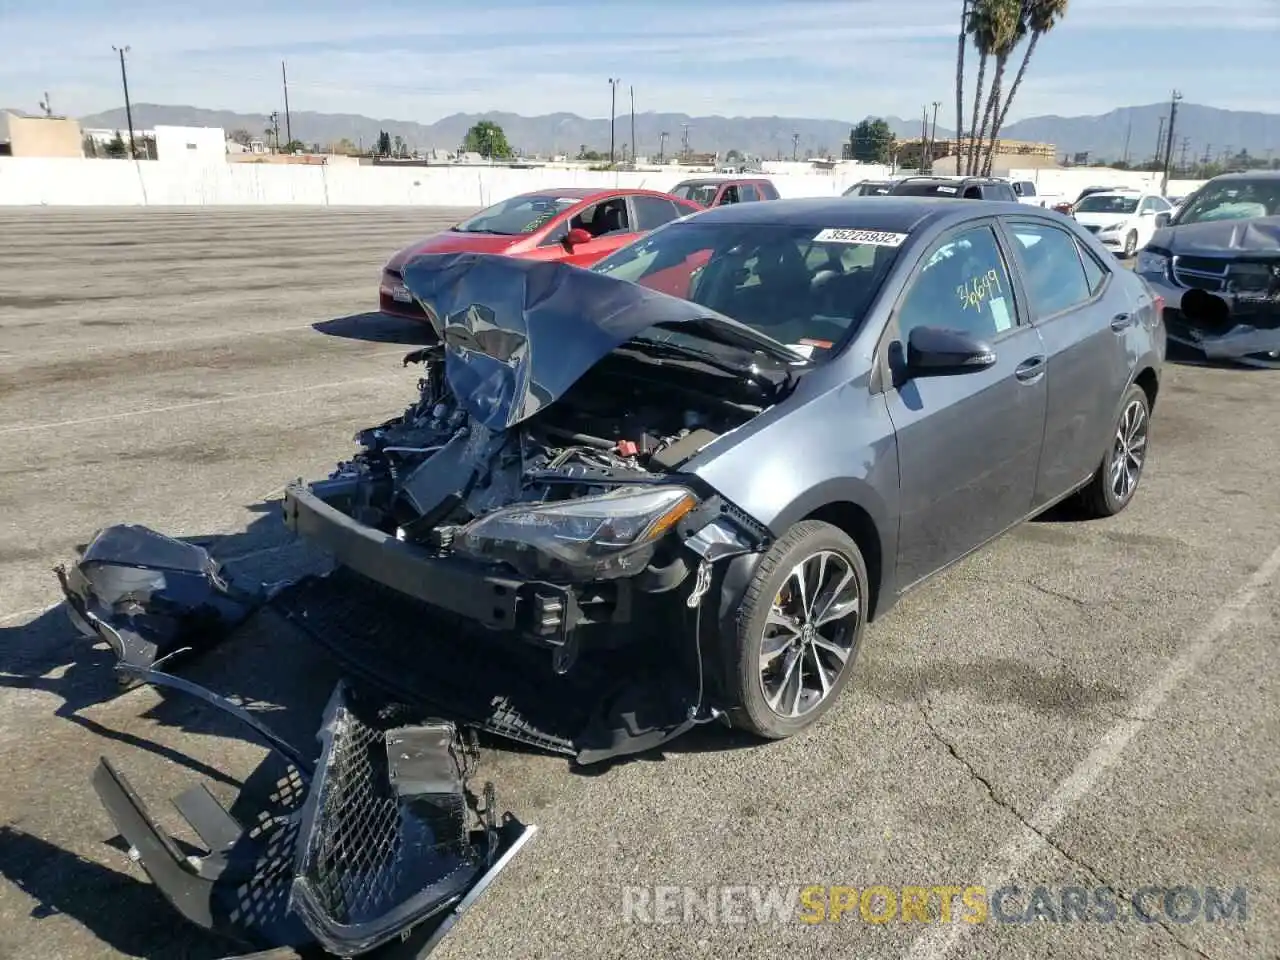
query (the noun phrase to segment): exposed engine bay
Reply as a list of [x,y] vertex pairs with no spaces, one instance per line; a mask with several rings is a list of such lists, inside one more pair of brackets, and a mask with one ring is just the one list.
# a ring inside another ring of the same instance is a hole
[[[521,573],[555,581],[580,579],[586,574],[569,562],[534,563],[532,557],[488,554],[470,540],[475,523],[501,510],[521,505],[549,504],[646,488],[679,504],[679,468],[703,448],[763,410],[775,388],[720,373],[660,366],[621,349],[588,373],[554,404],[509,430],[493,432],[455,400],[445,377],[445,350],[438,344],[409,354],[404,362],[422,364],[418,398],[402,415],[355,435],[362,449],[350,460],[339,464],[328,480],[312,486],[328,499],[341,488],[347,513],[359,523],[443,553],[458,549],[474,558],[505,560]],[[596,569],[595,574],[606,578],[637,572],[634,565]]]

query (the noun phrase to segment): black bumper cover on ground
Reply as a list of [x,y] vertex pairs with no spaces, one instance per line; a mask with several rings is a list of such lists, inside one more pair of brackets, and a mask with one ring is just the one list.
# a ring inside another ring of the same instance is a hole
[[202,785],[176,798],[175,804],[208,849],[202,855],[188,857],[154,819],[126,779],[104,758],[95,774],[94,785],[111,818],[156,886],[185,918],[202,927],[246,944],[251,949],[320,947],[337,956],[425,957],[535,831],[512,817],[496,818],[491,787],[486,788],[483,806],[466,790],[465,752],[448,722],[422,722],[405,708],[367,699],[340,683],[329,704],[320,736],[324,746],[312,783],[304,786],[301,772],[292,769],[276,808],[262,811],[253,827],[245,830]]

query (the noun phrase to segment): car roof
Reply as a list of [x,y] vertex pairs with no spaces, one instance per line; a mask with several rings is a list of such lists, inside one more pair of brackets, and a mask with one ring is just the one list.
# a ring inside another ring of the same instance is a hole
[[1008,183],[1001,178],[977,176],[920,176],[904,177],[895,182],[904,182],[950,184],[961,182],[1000,183]]
[[717,185],[729,183],[751,183],[765,181],[765,177],[725,175],[726,176],[716,176],[691,178],[680,181],[676,186],[704,185]]
[[633,195],[661,197],[671,199],[668,194],[659,191],[635,188],[614,188],[610,189],[577,187],[559,188],[552,187],[543,189],[533,190],[524,192],[519,196],[550,196],[586,200],[624,195]]
[[1223,174],[1221,174],[1211,179],[1215,181],[1222,180],[1238,180],[1247,179],[1251,180],[1262,179],[1280,179],[1280,170],[1257,170],[1253,171],[1240,171]]
[[[950,198],[920,197],[887,196],[785,199],[759,204],[734,204],[710,209],[696,215],[696,223],[715,222],[866,230],[910,234],[930,224],[980,218],[1002,213],[1048,217],[1041,208],[1011,202],[991,201],[967,201]],[[1053,215],[1052,220],[1062,221],[1061,215]]]

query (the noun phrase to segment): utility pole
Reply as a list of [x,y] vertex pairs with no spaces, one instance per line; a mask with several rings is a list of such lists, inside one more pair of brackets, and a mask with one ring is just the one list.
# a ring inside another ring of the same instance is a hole
[[1176,89],[1172,91],[1166,144],[1161,185],[1161,196],[1167,193],[1170,172],[1170,164],[1175,130],[1178,105],[1182,98],[1182,94]]
[[610,117],[611,121],[610,140],[610,165],[612,166],[615,161],[615,132],[616,110],[616,96],[617,84],[620,83],[620,78],[609,78],[609,82],[611,89],[611,113]]
[[1127,126],[1122,161],[1126,169],[1129,165],[1130,143],[1132,131],[1132,118],[1130,118]]
[[1179,171],[1185,173],[1187,169],[1187,156],[1190,144],[1190,137],[1183,136],[1179,165]]
[[273,111],[267,118],[271,125],[273,143],[274,141],[273,153],[278,153],[280,148],[279,133],[279,124],[278,122],[279,116],[277,111]]
[[937,122],[937,116],[939,108],[942,105],[940,101],[935,101],[931,103],[933,108],[932,127],[929,140],[929,168],[928,172],[932,174],[932,168],[936,144]]
[[659,164],[663,164],[665,160],[665,143],[670,135],[668,131],[661,131],[659,135],[660,139],[660,147],[658,159]]
[[291,119],[288,94],[288,84],[286,68],[286,63],[282,59],[282,75],[285,115],[286,131],[286,140],[288,144],[293,142],[291,130]]
[[798,150],[798,143],[801,135],[797,132],[792,134],[793,148],[793,162],[797,160]]
[[39,105],[47,118],[52,118],[53,114],[50,97],[47,91],[45,91],[43,100],[42,100]]
[[928,131],[928,106],[922,106],[922,120],[921,141],[920,160],[918,173],[923,173],[926,166],[925,151],[926,153],[928,139],[927,135]]
[[137,160],[137,154],[131,108],[131,104],[128,87],[125,57],[131,48],[127,45],[119,48],[113,45],[112,49],[119,53],[122,82],[126,111],[126,115],[129,131],[129,137],[130,155],[132,159]]
[[1164,141],[1164,133],[1167,118],[1162,116],[1160,119],[1155,152],[1153,160],[1155,166],[1159,167],[1161,163],[1161,153]]
[[685,122],[681,124],[682,128],[682,156],[687,161],[690,155],[689,124]]
[[635,123],[635,108],[634,87],[630,85],[629,90],[630,95],[631,129],[631,149],[632,163],[634,168],[637,151],[637,147]]

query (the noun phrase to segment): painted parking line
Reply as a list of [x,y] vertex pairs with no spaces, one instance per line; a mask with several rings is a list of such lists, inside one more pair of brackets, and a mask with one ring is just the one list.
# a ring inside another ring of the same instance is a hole
[[[1199,635],[1145,688],[1126,711],[1126,717],[1108,729],[1082,761],[1034,813],[1013,839],[981,869],[988,890],[1008,884],[1023,864],[1035,854],[1049,847],[1043,837],[1058,828],[1078,802],[1092,793],[1145,723],[1153,718],[1163,702],[1218,648],[1223,637],[1273,579],[1280,568],[1280,547],[1276,548],[1239,590],[1217,609]],[[905,955],[906,960],[945,960],[972,930],[974,925],[946,924],[932,927],[914,942]]]
[[[281,390],[241,394],[217,398],[213,398],[84,418],[72,419],[54,422],[32,423],[0,428],[0,435],[7,435],[53,429],[72,427],[151,415],[176,412],[203,407],[271,398],[358,385],[387,382],[388,376],[373,376],[341,381],[311,384]],[[365,359],[393,353],[404,353],[403,349],[369,354]]]

